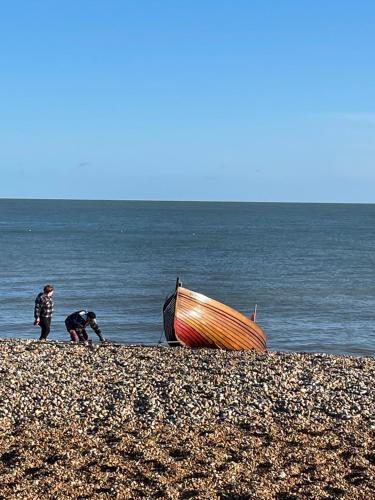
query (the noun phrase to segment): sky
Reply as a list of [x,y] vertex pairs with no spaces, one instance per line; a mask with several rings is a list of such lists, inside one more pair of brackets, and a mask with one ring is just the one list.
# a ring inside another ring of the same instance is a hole
[[188,0],[75,0],[2,1],[0,6],[0,198],[44,198],[257,201],[375,203],[375,2],[371,0],[352,1],[340,0]]

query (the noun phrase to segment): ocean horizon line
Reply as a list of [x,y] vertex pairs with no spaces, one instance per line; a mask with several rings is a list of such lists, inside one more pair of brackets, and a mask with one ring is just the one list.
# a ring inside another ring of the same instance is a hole
[[228,204],[267,204],[300,205],[374,205],[375,202],[342,202],[320,201],[280,201],[278,200],[274,201],[234,200],[194,200],[186,199],[182,200],[164,199],[141,199],[133,198],[135,199],[105,198],[45,198],[31,197],[27,198],[7,197],[0,197],[0,201],[67,201],[90,202],[115,202],[162,203],[210,203],[215,204],[219,203]]

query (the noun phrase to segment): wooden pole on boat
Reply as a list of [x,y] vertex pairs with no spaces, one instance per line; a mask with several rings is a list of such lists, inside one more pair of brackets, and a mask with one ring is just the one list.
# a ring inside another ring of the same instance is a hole
[[254,322],[256,322],[257,306],[257,304],[255,304],[254,312],[252,314],[250,319]]

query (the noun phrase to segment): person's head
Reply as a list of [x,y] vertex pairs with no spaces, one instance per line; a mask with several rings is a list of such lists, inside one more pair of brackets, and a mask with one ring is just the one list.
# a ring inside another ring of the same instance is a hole
[[54,286],[52,284],[49,284],[45,285],[43,290],[44,294],[48,295],[49,296],[53,295],[54,291]]
[[88,319],[91,320],[96,319],[96,314],[92,311],[88,311],[87,316]]

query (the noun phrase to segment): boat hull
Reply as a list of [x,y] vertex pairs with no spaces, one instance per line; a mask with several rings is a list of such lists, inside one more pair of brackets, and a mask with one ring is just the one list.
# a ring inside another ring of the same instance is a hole
[[170,296],[165,303],[163,308],[164,326],[167,341],[173,344],[178,344],[190,347],[201,347],[238,350],[247,349],[252,349],[262,352],[266,351],[266,337],[264,332],[258,324],[246,316],[232,308],[215,300],[181,286],[177,286],[175,293]]

